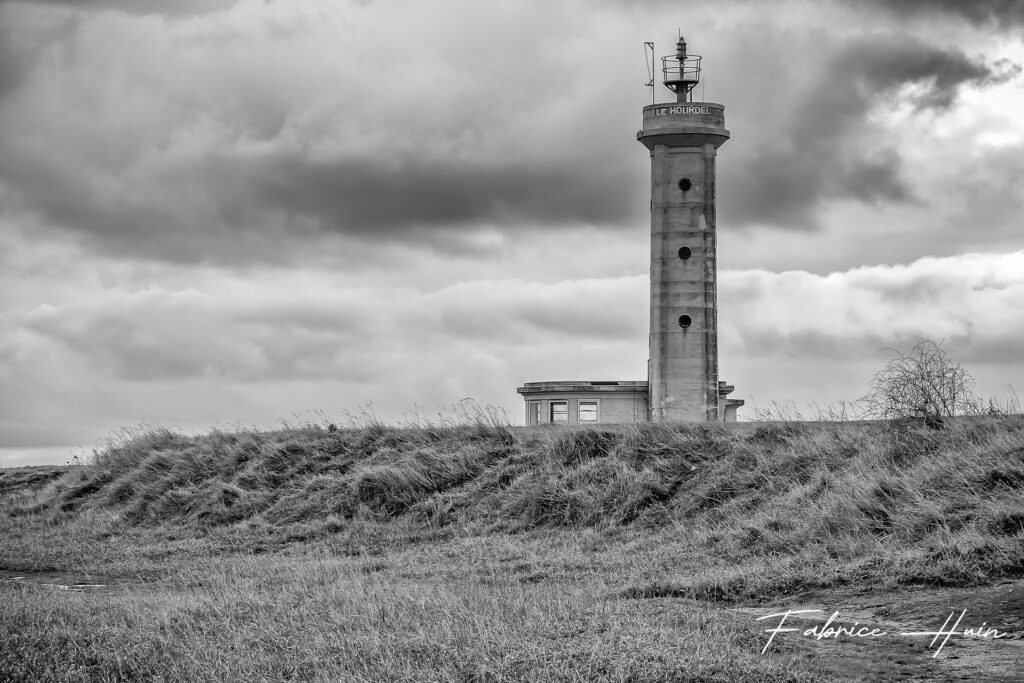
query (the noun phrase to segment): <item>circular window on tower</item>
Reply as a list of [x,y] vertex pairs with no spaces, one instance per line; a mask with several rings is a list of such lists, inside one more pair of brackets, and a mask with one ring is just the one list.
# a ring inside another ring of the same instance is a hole
[[688,328],[692,323],[691,316],[683,314],[678,319],[678,323],[681,328]]
[[678,183],[679,188],[684,192],[690,190],[692,186],[690,179],[685,177],[680,179]]
[[692,253],[691,248],[683,246],[678,251],[678,257],[682,260],[687,260],[691,257]]

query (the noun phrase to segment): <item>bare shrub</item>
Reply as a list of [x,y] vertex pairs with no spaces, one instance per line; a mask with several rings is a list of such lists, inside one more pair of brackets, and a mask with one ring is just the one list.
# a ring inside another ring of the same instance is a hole
[[877,419],[920,419],[930,426],[941,427],[945,418],[978,412],[979,403],[973,393],[974,380],[962,367],[947,355],[941,344],[929,339],[920,340],[907,354],[892,350],[898,355],[873,377],[871,391],[860,400],[867,415]]

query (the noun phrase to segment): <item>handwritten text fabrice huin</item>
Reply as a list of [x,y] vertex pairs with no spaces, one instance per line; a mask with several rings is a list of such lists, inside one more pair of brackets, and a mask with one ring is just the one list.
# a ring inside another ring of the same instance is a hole
[[[835,610],[824,624],[803,629],[786,625],[787,619],[793,616],[819,614],[825,611],[816,609],[788,610],[759,617],[758,621],[769,619],[779,619],[775,627],[764,630],[770,635],[762,651],[763,655],[779,633],[800,632],[803,637],[812,637],[819,641],[827,639],[854,638],[876,638],[889,635],[888,631],[861,625],[856,621],[851,627],[835,623],[839,617],[839,612]],[[954,636],[984,639],[996,639],[1005,637],[1009,634],[988,626],[986,621],[979,627],[961,628],[961,624],[966,613],[964,609],[955,620],[956,613],[952,612],[938,631],[899,632],[891,635],[906,637],[933,636],[929,649],[937,647],[933,655],[936,658],[950,638]]]

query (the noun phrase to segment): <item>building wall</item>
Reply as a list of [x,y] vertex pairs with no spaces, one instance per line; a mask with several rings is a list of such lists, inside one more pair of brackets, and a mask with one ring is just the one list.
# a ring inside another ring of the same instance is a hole
[[538,423],[534,422],[531,415],[531,403],[538,402],[540,406],[540,424],[550,423],[550,405],[552,401],[565,401],[568,406],[568,424],[578,424],[579,401],[596,401],[598,405],[598,424],[648,422],[648,411],[646,395],[639,392],[609,394],[605,392],[573,392],[567,393],[533,394],[526,396],[526,424],[530,426]]

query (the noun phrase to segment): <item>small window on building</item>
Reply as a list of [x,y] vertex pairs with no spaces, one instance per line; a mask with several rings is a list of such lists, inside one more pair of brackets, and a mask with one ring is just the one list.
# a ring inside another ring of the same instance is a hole
[[683,246],[678,250],[678,254],[679,258],[683,260],[687,260],[691,257],[692,253],[691,248]]
[[596,401],[580,401],[578,411],[578,423],[598,423],[598,405]]
[[688,328],[692,323],[692,318],[688,315],[681,315],[678,319],[678,323],[680,327],[684,328]]
[[550,423],[568,423],[568,413],[567,402],[563,401],[551,401],[549,407]]
[[528,419],[527,424],[530,426],[534,426],[540,424],[541,418],[541,405],[539,401],[532,401],[528,403]]

